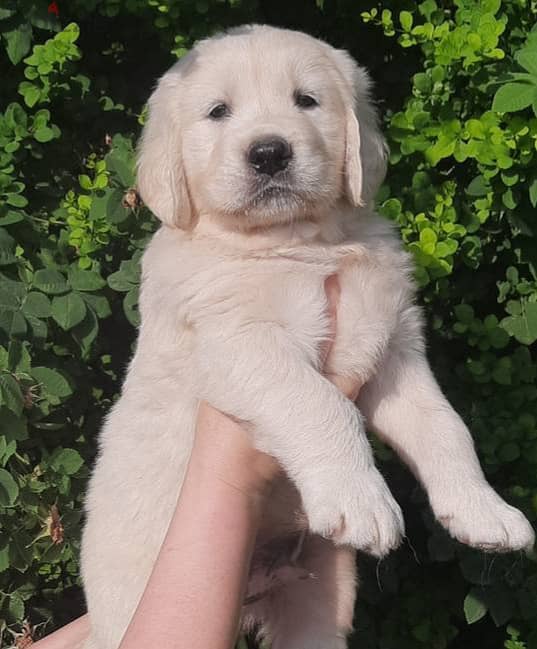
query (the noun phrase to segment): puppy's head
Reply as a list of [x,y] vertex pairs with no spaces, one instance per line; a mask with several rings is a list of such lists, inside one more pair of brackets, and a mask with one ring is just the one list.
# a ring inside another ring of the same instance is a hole
[[378,129],[377,118],[369,97],[369,78],[346,53],[302,33],[262,26],[240,28],[201,42],[163,76],[149,101],[149,118],[142,137],[138,162],[138,183],[141,196],[153,212],[166,224],[187,228],[204,214],[220,219],[230,227],[243,230],[305,219],[318,219],[341,198],[355,205],[365,204],[372,199],[385,174],[386,147]]

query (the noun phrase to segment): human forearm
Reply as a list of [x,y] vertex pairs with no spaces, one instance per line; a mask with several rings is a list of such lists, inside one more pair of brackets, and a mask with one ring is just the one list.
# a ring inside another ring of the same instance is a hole
[[[132,649],[156,645],[169,649],[230,649],[235,641],[240,610],[246,584],[249,563],[261,510],[265,470],[267,481],[275,464],[250,450],[249,440],[241,427],[220,413],[204,408],[199,418],[196,442],[175,513],[154,569],[134,617],[122,641],[121,649]],[[251,466],[245,471],[245,461]]]
[[78,649],[89,634],[89,619],[86,614],[40,640],[31,646],[36,649]]

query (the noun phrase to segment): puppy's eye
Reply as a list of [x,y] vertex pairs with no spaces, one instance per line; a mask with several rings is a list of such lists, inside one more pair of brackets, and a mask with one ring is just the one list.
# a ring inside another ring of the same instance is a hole
[[213,107],[209,113],[209,117],[214,120],[219,120],[224,118],[230,115],[230,109],[225,103],[220,103]]
[[310,109],[319,106],[318,101],[312,96],[304,93],[296,92],[294,96],[295,105],[300,108],[305,109]]

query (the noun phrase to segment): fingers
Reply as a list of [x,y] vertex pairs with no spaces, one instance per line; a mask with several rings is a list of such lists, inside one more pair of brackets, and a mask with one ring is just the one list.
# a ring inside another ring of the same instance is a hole
[[359,394],[362,385],[360,382],[353,378],[327,373],[325,376],[348,398],[352,401],[355,401]]
[[[329,340],[325,347],[321,350],[321,356],[324,366],[329,355],[337,330],[337,310],[341,292],[338,275],[331,275],[325,281],[325,288],[328,304],[328,311],[330,318]],[[341,392],[350,399],[354,401],[357,397],[362,386],[360,382],[352,378],[330,374],[325,374],[329,380],[339,388]]]
[[[327,296],[329,313],[334,324],[336,323],[337,313],[337,309],[339,302],[341,290],[340,289],[339,280],[337,275],[331,275],[325,279],[325,291]],[[335,333],[335,326],[334,328],[334,335]]]
[[330,320],[328,339],[321,350],[321,358],[323,367],[328,357],[336,334],[337,324],[337,311],[340,295],[340,287],[338,277],[337,275],[332,275],[325,279],[325,285],[324,285],[328,303],[328,312]]

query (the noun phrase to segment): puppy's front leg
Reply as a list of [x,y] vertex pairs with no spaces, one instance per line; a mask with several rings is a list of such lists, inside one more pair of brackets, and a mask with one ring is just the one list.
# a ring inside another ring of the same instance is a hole
[[196,356],[200,378],[199,396],[221,410],[251,424],[254,442],[257,448],[276,457],[300,491],[311,530],[340,543],[350,544],[380,557],[399,544],[403,529],[402,513],[375,465],[360,415],[355,406],[309,364],[285,331],[276,324],[255,322],[241,328],[238,332],[223,332],[211,327],[200,331]]
[[435,515],[454,537],[463,542],[482,549],[494,551],[506,551],[532,547],[535,533],[521,512],[505,503],[488,484],[481,469],[469,431],[443,395],[429,367],[422,349],[399,348],[390,351],[375,376],[361,391],[358,402],[372,430],[395,449],[408,464],[425,488]]

